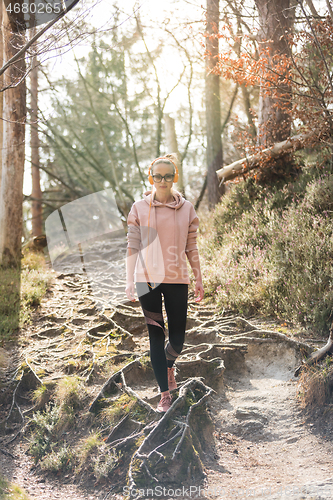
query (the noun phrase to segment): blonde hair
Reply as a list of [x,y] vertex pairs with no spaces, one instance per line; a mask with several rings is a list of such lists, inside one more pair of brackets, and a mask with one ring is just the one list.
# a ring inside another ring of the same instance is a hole
[[151,171],[153,171],[153,167],[156,165],[164,163],[167,164],[171,164],[173,167],[174,173],[176,172],[174,164],[176,164],[176,165],[179,170],[179,158],[177,153],[169,153],[171,154],[166,154],[165,156],[157,158],[155,162],[154,160],[152,163]]

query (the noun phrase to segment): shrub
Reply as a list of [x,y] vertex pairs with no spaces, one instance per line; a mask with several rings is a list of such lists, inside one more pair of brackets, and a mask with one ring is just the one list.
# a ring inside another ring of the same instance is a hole
[[329,174],[324,174],[324,176],[308,184],[306,191],[306,195],[308,203],[308,209],[312,209],[313,213],[321,213],[329,211],[332,212],[333,208],[333,175]]
[[92,456],[93,467],[93,471],[95,476],[98,482],[102,478],[107,478],[111,471],[118,465],[119,457],[114,449],[111,449],[105,445],[100,448],[97,456]]
[[316,328],[320,332],[327,332],[333,309],[333,268],[331,264],[333,256],[333,212],[329,210],[333,201],[333,175],[329,172],[324,172],[320,177],[314,169],[315,181],[307,171],[293,183],[276,186],[270,188],[253,186],[250,181],[239,183],[226,195],[213,213],[212,220],[205,224],[198,241],[201,255],[204,284],[207,292],[223,309],[247,315],[254,314],[272,315],[278,318],[287,318],[295,323],[306,325]]
[[36,463],[47,453],[51,450],[51,444],[57,439],[57,427],[59,423],[61,414],[60,408],[59,406],[47,404],[45,411],[39,411],[33,414],[33,416],[30,421],[31,434],[30,438],[29,451],[34,458]]
[[43,459],[40,463],[41,469],[46,471],[55,472],[61,471],[62,472],[72,468],[73,456],[72,452],[68,445],[65,443],[57,450],[53,450],[49,453]]
[[78,449],[76,451],[76,455],[79,463],[75,473],[79,473],[82,469],[82,468],[89,458],[103,443],[101,436],[99,432],[95,432],[90,434],[87,438],[83,439],[79,445]]
[[21,303],[20,310],[20,325],[31,322],[31,315],[34,308],[39,305],[46,292],[52,278],[50,270],[46,267],[44,255],[36,253],[28,252],[22,260],[20,298]]
[[81,380],[78,376],[75,375],[71,376],[66,376],[61,379],[57,384],[55,391],[55,401],[59,406],[62,412],[69,414],[73,413],[73,411],[82,407],[83,399],[86,394],[86,389],[83,384]]
[[328,356],[324,362],[314,366],[304,366],[299,380],[298,391],[298,397],[303,408],[310,409],[314,407],[323,406],[330,401],[332,393],[333,377],[333,373],[332,358]]

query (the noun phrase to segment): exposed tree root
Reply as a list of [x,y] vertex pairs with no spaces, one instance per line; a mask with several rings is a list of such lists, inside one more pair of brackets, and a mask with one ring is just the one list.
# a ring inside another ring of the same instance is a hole
[[315,351],[305,360],[304,360],[302,364],[295,369],[294,375],[297,377],[300,373],[304,366],[309,366],[319,361],[329,354],[333,354],[333,321],[330,328],[328,340],[325,346]]
[[10,409],[8,414],[6,418],[6,426],[11,420],[15,420],[14,412],[15,408],[18,412],[20,419],[19,423],[24,424],[25,420],[24,413],[18,403],[18,397],[24,398],[23,393],[27,391],[37,387],[42,382],[31,367],[26,360],[27,366],[19,369],[16,378],[18,382],[13,392],[12,401]]
[[[114,396],[125,393],[134,398],[139,405],[146,410],[146,424],[133,420],[128,413],[113,427],[105,440],[110,446],[118,451],[128,447],[139,446],[132,456],[128,469],[128,478],[131,489],[145,482],[158,484],[167,479],[177,482],[193,479],[204,478],[203,469],[200,457],[208,443],[201,444],[202,439],[196,431],[192,421],[198,418],[202,420],[205,426],[213,427],[210,419],[204,408],[204,404],[214,391],[197,377],[188,379],[179,389],[179,395],[174,401],[170,409],[164,414],[159,413],[132,388],[127,380],[134,382],[138,377],[137,372],[144,368],[139,358],[129,363],[109,378],[98,395],[90,406],[90,411],[98,412],[99,401],[106,403],[108,397],[114,398],[109,402],[115,401]],[[207,372],[207,377],[212,381],[219,378],[223,372],[223,360],[215,357],[217,346],[207,344],[198,346],[186,347],[184,360],[179,361],[179,369],[184,372],[191,367],[196,373]],[[191,348],[195,360],[186,360],[190,354]],[[209,370],[203,369],[208,365]],[[156,384],[151,373],[152,381]],[[202,412],[197,413],[200,407]],[[165,471],[170,471],[170,476]]]
[[142,363],[141,365],[140,359],[135,359],[113,374],[104,384],[99,393],[90,406],[89,411],[94,412],[100,400],[118,392],[123,392],[135,397],[140,405],[149,410],[155,412],[155,410],[147,403],[140,398],[126,383],[125,374],[133,369],[133,367],[137,367],[142,368]]
[[17,457],[11,453],[4,449],[0,448],[0,452],[6,456],[7,456],[13,459],[17,459],[19,457]]
[[[204,425],[211,424],[210,419],[203,407],[213,390],[197,379],[191,379],[181,387],[178,397],[152,430],[143,441],[132,457],[128,470],[129,488],[134,489],[141,485],[152,486],[166,482],[171,483],[184,483],[192,479],[196,480],[202,479],[204,475],[200,454],[201,449],[197,450],[194,444],[204,438],[196,434],[192,425],[192,418],[200,418]],[[199,407],[203,410],[200,415],[195,412]],[[188,402],[187,396],[191,397],[191,403]]]
[[[39,325],[37,334],[33,330],[34,346],[28,345],[25,351],[26,363],[24,370],[15,372],[16,382],[8,417],[12,424],[11,431],[18,431],[12,439],[16,439],[21,431],[30,412],[42,408],[28,407],[23,398],[28,395],[26,391],[53,380],[58,382],[65,374],[81,377],[89,387],[88,392],[95,397],[89,406],[90,420],[103,438],[103,446],[120,457],[118,465],[123,484],[127,473],[127,484],[132,488],[146,487],[161,484],[185,484],[194,480],[199,482],[204,476],[202,458],[212,453],[212,442],[213,425],[206,408],[206,403],[215,391],[222,389],[224,372],[230,368],[237,369],[244,366],[244,358],[250,344],[271,344],[277,342],[285,343],[298,351],[309,353],[312,349],[308,345],[291,339],[280,333],[260,328],[241,317],[229,315],[224,317],[216,308],[189,302],[188,329],[183,350],[176,363],[178,371],[176,376],[178,387],[173,393],[173,404],[166,414],[159,414],[155,408],[158,398],[157,385],[149,359],[146,325],[139,303],[130,303],[119,299],[120,295],[110,302],[107,291],[115,284],[119,285],[121,280],[109,281],[98,260],[96,267],[95,282],[101,279],[101,293],[92,297],[85,277],[72,273],[70,281],[64,281],[61,285],[67,285],[68,293],[75,297],[69,308],[63,307],[59,310],[59,302],[55,302],[50,312]],[[122,362],[127,363],[106,380],[105,371]],[[77,436],[72,435],[73,447],[77,444]],[[82,440],[87,438],[88,430],[81,433]],[[93,414],[101,416],[95,419]],[[68,268],[72,266],[69,259]]]
[[[17,382],[13,391],[10,408],[6,417],[0,424],[1,432],[5,435],[10,433],[14,435],[9,439],[4,438],[2,441],[6,446],[16,440],[21,433],[26,423],[26,417],[32,408],[24,410],[23,405],[30,401],[30,397],[27,396],[31,390],[39,386],[42,382],[33,369],[27,359],[26,359],[24,364],[19,367],[15,372],[13,377],[13,381]],[[6,454],[6,450],[0,450]]]

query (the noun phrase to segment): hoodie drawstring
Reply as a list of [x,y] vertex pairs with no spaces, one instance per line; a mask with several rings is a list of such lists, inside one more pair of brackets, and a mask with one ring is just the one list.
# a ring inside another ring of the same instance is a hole
[[179,267],[178,254],[178,236],[177,223],[177,219],[176,214],[177,210],[175,208],[174,211],[174,245],[175,257],[175,261],[176,267]]
[[157,253],[158,252],[154,251],[154,247],[157,243],[157,231],[156,212],[156,208],[157,207],[153,206],[153,227],[156,233],[152,243],[152,255],[153,267],[156,268],[158,267],[156,257]]
[[[149,203],[149,213],[152,208],[152,218],[151,225],[149,222],[150,218],[148,215],[148,232],[149,234],[151,228],[154,235],[152,235],[151,243],[148,245],[153,266],[156,269],[158,266],[157,260],[158,252],[156,246],[154,246],[158,244],[157,239],[157,214],[156,210],[158,206],[154,202],[154,188],[149,192],[145,193],[147,203]],[[183,205],[184,201],[185,201],[178,192],[175,198],[176,202],[178,202],[178,206],[170,206],[170,208],[174,210],[174,236],[173,240],[174,244],[174,262],[177,268],[180,266],[179,262],[178,249],[179,237],[178,232],[177,221],[177,217],[176,213],[178,209]],[[148,234],[148,244],[150,239]],[[148,253],[148,247],[147,250]]]

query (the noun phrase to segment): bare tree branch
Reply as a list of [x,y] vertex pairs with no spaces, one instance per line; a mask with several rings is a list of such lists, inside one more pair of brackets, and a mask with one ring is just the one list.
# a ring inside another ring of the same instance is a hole
[[[65,16],[69,9],[63,9],[60,13],[34,36],[6,63],[0,70],[0,76],[13,64],[23,56],[28,49],[49,29],[58,21]],[[73,4],[71,6],[71,10],[77,3],[81,0],[74,0]]]
[[74,52],[74,57],[77,67],[79,75],[83,83],[93,114],[97,122],[103,141],[105,147],[110,161],[113,173],[113,177],[115,185],[114,188],[119,196],[122,205],[122,209],[125,210],[125,202],[121,188],[119,183],[117,174],[116,169],[115,161],[111,152],[105,132],[99,116],[95,108],[86,80],[83,75],[78,61],[76,56]]
[[321,17],[318,14],[317,10],[316,10],[312,1],[313,0],[306,0],[306,2],[308,5],[310,9],[311,13],[313,17],[317,18]]
[[333,22],[333,12],[332,7],[330,3],[330,0],[326,0],[326,4],[331,18]]
[[233,94],[229,107],[226,117],[222,125],[221,130],[221,135],[223,135],[224,131],[225,128],[230,118],[232,110],[235,100],[237,96],[238,90],[239,85],[237,84],[234,90]]
[[297,0],[300,5],[311,31],[316,45],[320,53],[323,62],[325,67],[326,72],[330,86],[332,94],[333,94],[333,89],[332,76],[328,67],[326,59],[322,51],[322,48],[319,42],[308,15],[307,14],[303,6],[302,0]]
[[181,45],[179,41],[171,31],[165,28],[165,30],[168,34],[172,36],[175,42],[180,49],[184,51],[190,66],[190,74],[189,81],[187,87],[188,92],[189,114],[189,132],[188,139],[183,152],[181,155],[181,163],[185,159],[192,137],[193,131],[192,127],[193,117],[193,110],[191,98],[191,86],[193,78],[193,65],[192,60],[186,48],[182,45]]

